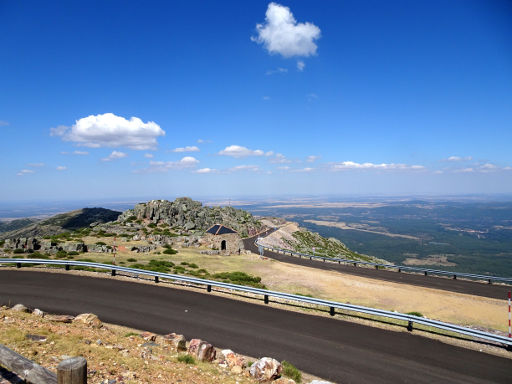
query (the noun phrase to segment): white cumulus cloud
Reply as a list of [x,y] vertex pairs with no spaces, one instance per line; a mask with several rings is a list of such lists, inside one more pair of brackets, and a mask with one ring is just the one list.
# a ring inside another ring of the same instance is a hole
[[256,172],[260,171],[260,168],[256,165],[239,165],[229,169],[228,171],[232,172],[245,171],[249,171]]
[[82,151],[76,150],[73,153],[73,155],[84,156],[88,155],[90,153],[86,151]]
[[297,67],[298,71],[302,72],[304,69],[306,65],[304,62],[305,61],[300,60],[298,61],[297,62]]
[[195,172],[200,174],[215,173],[218,171],[216,169],[208,168],[202,168],[195,171]]
[[201,150],[196,146],[186,146],[184,147],[180,147],[173,149],[173,152],[179,153],[190,152],[197,152]]
[[125,153],[119,151],[115,151],[115,149],[110,155],[105,158],[102,159],[103,162],[111,161],[127,157],[128,155]]
[[243,146],[235,145],[229,145],[231,146],[227,146],[224,150],[222,150],[218,153],[219,155],[228,156],[232,157],[237,158],[252,156],[262,156],[265,154],[262,150],[256,149],[258,150],[252,150],[247,148]]
[[311,155],[307,157],[306,161],[310,163],[314,162],[320,157],[315,155]]
[[472,158],[471,156],[462,157],[458,156],[451,156],[447,158],[446,161],[453,162],[469,161],[473,159]]
[[317,26],[308,22],[298,24],[289,8],[275,3],[270,3],[267,8],[265,22],[261,24],[257,24],[256,28],[258,35],[250,38],[251,40],[263,45],[270,54],[279,54],[285,57],[301,56],[306,57],[316,54],[317,48],[315,41],[320,38],[321,32]]
[[27,174],[31,174],[35,172],[34,171],[29,169],[24,169],[20,170],[17,174],[17,176],[23,176]]
[[92,115],[79,119],[72,127],[60,126],[50,130],[51,136],[60,136],[65,141],[71,141],[83,146],[96,148],[101,147],[127,147],[136,150],[141,150],[154,149],[157,144],[157,137],[165,135],[165,131],[161,129],[159,125],[151,121],[144,123],[140,118],[132,117],[129,120],[111,113],[104,113],[106,114]]
[[150,161],[148,168],[143,169],[134,171],[137,173],[148,173],[167,172],[170,170],[181,170],[190,168],[194,168],[200,161],[191,156],[184,156],[181,160],[177,161]]
[[271,163],[278,164],[291,163],[291,161],[282,154],[281,153],[277,153],[274,157],[270,158],[269,161]]
[[413,165],[390,163],[383,163],[377,164],[369,162],[361,163],[350,161],[345,161],[331,164],[331,169],[335,171],[343,170],[358,169],[362,169],[391,170],[422,170],[426,167],[419,165]]
[[65,166],[60,165],[56,167],[56,170],[59,171],[63,171],[67,170],[67,167]]

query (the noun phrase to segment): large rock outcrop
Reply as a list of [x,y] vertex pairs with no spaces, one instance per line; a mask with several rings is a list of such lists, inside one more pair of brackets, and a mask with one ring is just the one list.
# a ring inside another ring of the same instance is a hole
[[188,231],[195,230],[203,231],[215,224],[222,224],[236,230],[242,237],[249,236],[257,233],[263,228],[262,224],[249,213],[245,211],[231,207],[209,207],[203,206],[200,202],[187,198],[179,198],[172,202],[165,200],[153,200],[146,203],[137,204],[134,208],[126,211],[119,217],[118,221],[125,222],[135,220],[146,220],[156,223],[164,223],[172,227],[179,227]]

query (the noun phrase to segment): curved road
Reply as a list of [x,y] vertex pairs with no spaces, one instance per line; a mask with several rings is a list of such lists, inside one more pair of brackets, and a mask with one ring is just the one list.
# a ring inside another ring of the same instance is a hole
[[511,383],[512,360],[460,348],[408,333],[388,331],[333,319],[292,312],[197,292],[104,278],[95,278],[54,273],[10,270],[0,270],[0,304],[22,303],[32,308],[37,307],[52,313],[76,314],[86,312],[94,312],[104,321],[159,333],[180,332],[188,338],[197,337],[202,338],[221,348],[231,348],[238,352],[252,356],[268,356],[290,361],[303,370],[338,383],[490,383]]
[[[327,270],[336,271],[352,275],[393,282],[413,285],[437,289],[498,299],[506,300],[510,286],[501,284],[487,284],[475,281],[465,280],[455,280],[431,275],[427,276],[402,272],[400,273],[394,271],[384,270],[378,270],[370,268],[360,267],[355,267],[351,265],[334,263],[295,257],[265,250],[264,256],[283,262],[293,264]],[[243,239],[244,247],[254,253],[259,254],[258,248],[254,245],[257,236],[251,238]],[[265,236],[272,231],[266,231]]]

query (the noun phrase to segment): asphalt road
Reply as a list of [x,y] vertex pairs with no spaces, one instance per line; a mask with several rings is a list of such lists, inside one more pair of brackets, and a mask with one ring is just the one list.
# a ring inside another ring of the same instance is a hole
[[201,293],[153,285],[102,278],[95,278],[54,273],[11,270],[0,270],[0,304],[22,303],[32,308],[36,307],[48,312],[74,315],[85,312],[94,312],[104,321],[159,333],[182,332],[188,339],[197,337],[207,340],[218,347],[227,348],[255,357],[268,356],[291,362],[303,370],[338,383],[503,383],[511,383],[512,360],[460,348],[407,333],[393,332],[328,318],[302,314]]
[[[465,280],[457,280],[429,275],[425,276],[420,274],[415,274],[385,270],[377,270],[372,268],[356,267],[349,265],[318,261],[281,254],[266,250],[263,256],[283,262],[326,270],[331,270],[353,275],[392,282],[419,286],[443,290],[492,298],[506,300],[511,286],[500,284],[488,284],[475,281]],[[258,248],[254,245],[255,237],[243,239],[245,248],[255,253],[259,254]]]

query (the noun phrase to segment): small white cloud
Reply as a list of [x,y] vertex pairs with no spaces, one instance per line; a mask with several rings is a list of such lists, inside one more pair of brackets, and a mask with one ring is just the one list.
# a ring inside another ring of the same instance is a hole
[[136,150],[141,150],[154,149],[157,144],[157,137],[165,135],[165,131],[162,130],[159,125],[151,121],[145,123],[140,119],[132,116],[129,120],[111,113],[104,113],[106,114],[93,115],[77,120],[75,124],[71,127],[61,126],[50,129],[50,136],[60,136],[65,141],[70,141],[82,146],[91,147],[127,147]]
[[89,154],[89,152],[85,151],[74,150],[73,155],[82,156],[90,155]]
[[265,73],[267,76],[277,74],[284,74],[288,72],[288,69],[286,68],[278,67],[278,68],[271,70],[269,70]]
[[270,96],[264,96],[261,98],[265,101],[267,101],[271,99]]
[[27,166],[32,167],[43,167],[45,164],[41,162],[39,163],[28,163]]
[[216,169],[208,168],[202,168],[197,170],[194,172],[201,174],[213,173],[217,173],[218,171]]
[[446,161],[453,162],[470,161],[472,160],[472,157],[470,156],[463,157],[457,156],[451,156],[447,158]]
[[62,125],[52,128],[50,128],[50,136],[64,136],[68,130],[69,128],[69,127]]
[[239,165],[229,169],[228,171],[232,172],[245,171],[249,171],[256,172],[260,171],[260,168],[256,165]]
[[7,126],[9,126],[9,122],[1,120],[0,121],[0,127]]
[[101,159],[102,161],[106,162],[115,160],[127,157],[128,155],[125,153],[119,151],[115,151],[115,149],[110,155],[105,158]]
[[270,159],[269,160],[270,163],[278,164],[291,163],[291,160],[287,159],[283,154],[279,153],[278,152],[275,156]]
[[60,165],[56,167],[56,170],[59,171],[63,171],[67,170],[67,167],[65,166]]
[[149,153],[145,153],[144,156],[146,158],[153,158],[154,156],[153,154]]
[[512,167],[510,166],[505,166],[503,169],[503,170],[508,171],[512,170]]
[[263,151],[258,149],[256,150],[252,150],[242,146],[236,145],[231,145],[222,150],[218,153],[219,155],[228,156],[236,158],[239,158],[251,156],[263,156],[264,152]]
[[294,170],[294,172],[302,173],[306,173],[311,172],[315,169],[314,168],[308,167],[300,169],[298,169]]
[[24,169],[20,170],[17,174],[17,176],[23,176],[25,175],[34,173],[34,170],[28,169]]
[[277,167],[277,169],[285,171],[290,170],[290,166],[281,166]]
[[318,95],[314,93],[310,93],[306,95],[308,101],[311,102],[318,99]]
[[454,172],[459,173],[470,173],[475,171],[475,169],[471,167],[467,167],[469,168],[466,168],[454,170]]
[[270,3],[267,8],[265,22],[262,24],[257,24],[256,28],[258,35],[250,38],[251,40],[264,46],[270,54],[279,54],[285,57],[301,56],[306,57],[316,54],[317,46],[314,41],[320,38],[321,32],[317,26],[309,22],[303,23],[297,23],[289,8],[275,3]]
[[312,163],[316,161],[319,157],[320,156],[311,155],[307,157],[306,161],[310,163]]
[[359,169],[362,170],[366,169],[389,170],[424,170],[426,167],[419,165],[412,165],[389,163],[383,163],[377,164],[368,162],[364,163],[359,163],[351,161],[343,161],[345,162],[331,163],[331,170],[335,171],[355,169]]
[[302,72],[304,69],[306,65],[304,62],[305,61],[300,60],[298,61],[297,62],[297,67],[298,71]]
[[134,171],[137,173],[150,173],[167,172],[170,170],[181,170],[195,167],[200,161],[191,156],[184,156],[181,160],[177,161],[150,161],[148,168],[143,169]]
[[179,153],[190,152],[197,152],[201,150],[196,146],[186,146],[184,147],[180,147],[173,149],[173,152]]

